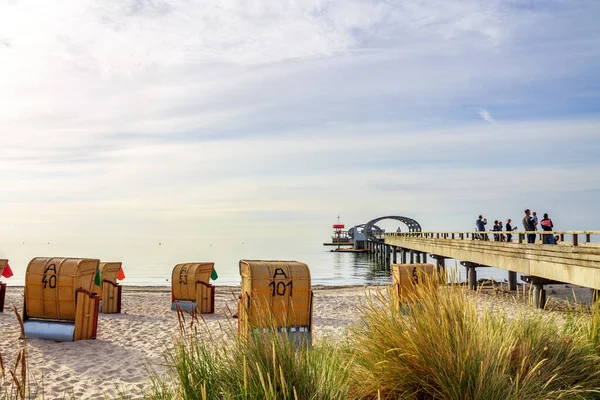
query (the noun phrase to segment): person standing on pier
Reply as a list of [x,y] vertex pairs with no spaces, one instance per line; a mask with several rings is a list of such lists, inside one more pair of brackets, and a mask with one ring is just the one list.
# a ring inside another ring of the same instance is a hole
[[522,220],[522,223],[525,231],[530,233],[527,233],[527,239],[528,243],[535,243],[535,240],[536,234],[534,233],[535,229],[535,223],[533,218],[529,209],[525,209],[525,215]]
[[[512,232],[512,230],[511,219],[507,219],[506,227],[506,231],[508,232]],[[511,233],[507,233],[507,242],[511,242],[512,240],[512,235]]]
[[[499,227],[498,220],[495,220],[494,222],[493,231],[496,232],[500,230]],[[499,234],[494,234],[494,241],[499,241]]]
[[[501,232],[503,231],[503,225],[502,221],[498,221],[498,231]],[[505,240],[505,236],[502,234],[500,234],[500,241],[504,242]]]
[[[534,222],[534,230],[537,231],[538,229],[538,225],[539,223],[536,211],[532,212],[532,218]],[[541,233],[540,236],[540,240],[542,241],[543,239]]]
[[[485,226],[487,223],[487,219],[484,219],[482,215],[479,215],[478,219],[476,221],[476,227],[478,232],[485,232]],[[479,234],[480,240],[487,240],[487,235],[483,234]]]
[[[546,232],[551,232],[553,229],[553,224],[551,219],[549,218],[547,213],[544,213],[543,218],[541,222],[542,230]],[[546,244],[556,244],[554,237],[552,234],[544,233],[543,236],[543,243]]]

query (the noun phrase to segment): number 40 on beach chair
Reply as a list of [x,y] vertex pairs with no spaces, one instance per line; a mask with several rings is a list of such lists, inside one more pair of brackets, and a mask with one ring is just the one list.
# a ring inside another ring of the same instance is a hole
[[96,338],[98,319],[98,296],[93,292],[94,280],[98,270],[100,261],[96,259],[74,258],[40,258],[33,258],[28,265],[25,278],[24,298],[22,324],[22,333],[25,338],[35,338],[59,341],[72,341]]

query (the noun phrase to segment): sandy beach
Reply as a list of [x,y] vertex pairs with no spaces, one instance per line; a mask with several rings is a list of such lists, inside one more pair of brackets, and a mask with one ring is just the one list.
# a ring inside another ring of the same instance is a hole
[[[100,314],[97,340],[60,343],[34,339],[24,341],[19,339],[19,326],[13,311],[13,304],[21,313],[23,288],[8,286],[4,313],[0,313],[0,349],[5,365],[14,365],[17,353],[23,346],[27,346],[30,371],[40,384],[43,379],[44,399],[68,398],[87,399],[103,399],[121,391],[140,399],[142,391],[149,383],[147,370],[148,366],[161,369],[163,349],[171,344],[173,335],[177,334],[178,324],[176,313],[170,310],[170,287],[123,287],[122,314]],[[359,316],[357,308],[367,292],[377,287],[354,286],[350,287],[314,287],[314,307],[313,332],[315,340],[338,340],[344,336],[344,332]],[[518,296],[499,287],[484,290],[480,299],[481,303],[500,308],[511,314],[522,311],[561,316],[568,307],[567,300],[573,301],[573,293],[583,304],[591,302],[591,290],[567,285],[548,285],[547,290],[549,299],[546,311],[533,310],[528,304],[527,297],[528,287],[520,285]],[[235,335],[237,328],[237,320],[230,317],[236,311],[239,287],[217,286],[215,302],[215,314],[202,315],[208,328],[207,335],[211,335],[214,340],[224,340],[230,335]]]

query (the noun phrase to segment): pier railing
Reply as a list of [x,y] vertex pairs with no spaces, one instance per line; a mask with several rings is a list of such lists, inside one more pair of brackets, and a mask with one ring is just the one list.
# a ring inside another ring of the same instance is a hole
[[[528,244],[525,235],[538,235],[542,236],[547,235],[558,236],[560,241],[558,244],[569,244],[573,246],[577,246],[584,244],[594,243],[600,245],[600,231],[514,231],[473,231],[451,232],[401,232],[385,233],[385,237],[414,237],[436,239],[461,240],[477,240],[495,242],[507,242],[505,235],[511,235],[511,239],[509,242]],[[494,235],[498,235],[498,240],[494,240]],[[492,239],[488,235],[493,235]],[[593,237],[597,241],[592,241]]]

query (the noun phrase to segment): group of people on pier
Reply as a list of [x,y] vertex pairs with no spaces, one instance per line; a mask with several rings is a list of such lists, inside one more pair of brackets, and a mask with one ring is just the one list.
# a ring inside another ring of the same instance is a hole
[[[529,209],[525,209],[525,214],[522,220],[523,229],[527,232],[527,243],[535,243],[536,233],[530,233],[537,231],[539,226],[541,226],[543,232],[553,232],[553,223],[546,212],[544,213],[542,221],[538,221],[537,213],[534,210],[533,214]],[[506,221],[505,231],[504,229],[502,221],[496,220],[494,221],[494,225],[491,231],[496,232],[507,232],[506,236],[500,233],[494,233],[494,241],[503,241],[512,242],[512,232],[518,228],[512,226],[512,221],[509,217]],[[481,214],[476,221],[476,228],[478,232],[486,232],[487,218],[484,218]],[[540,234],[541,239],[544,244],[556,244],[558,240],[558,236],[554,236],[551,234],[544,234]],[[483,233],[478,235],[480,240],[489,240],[488,235]]]

